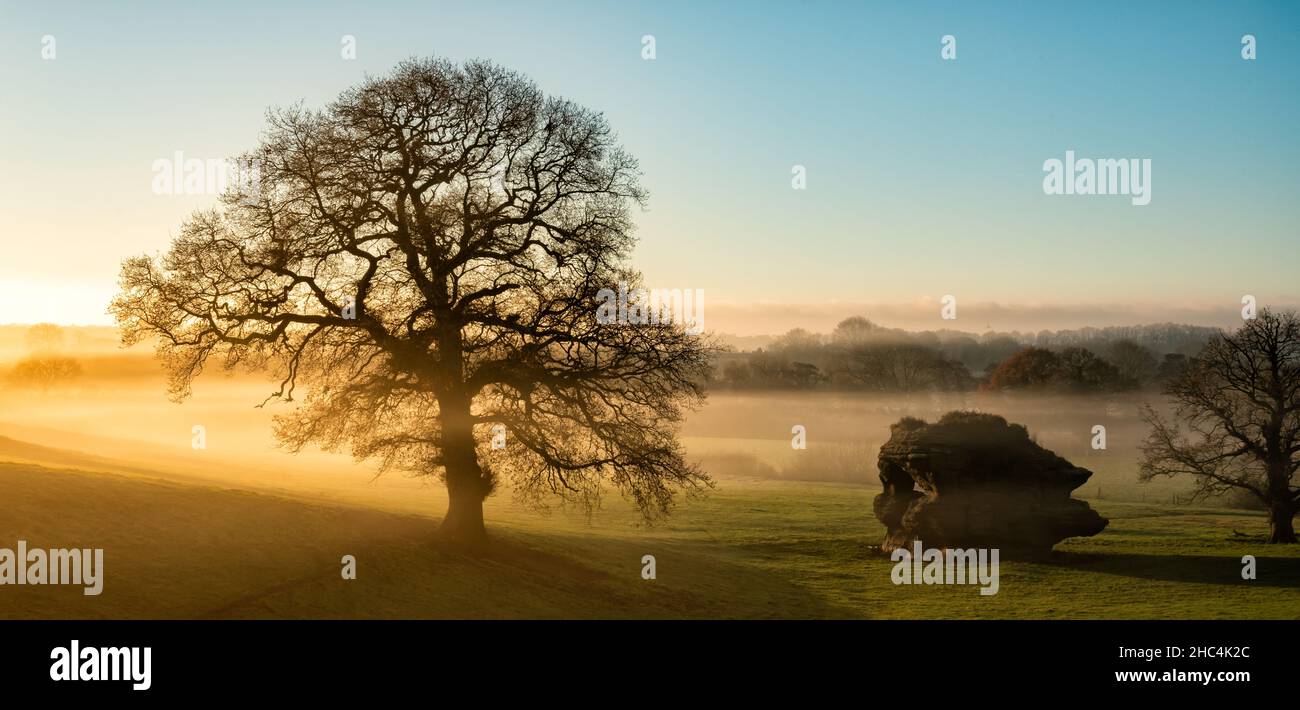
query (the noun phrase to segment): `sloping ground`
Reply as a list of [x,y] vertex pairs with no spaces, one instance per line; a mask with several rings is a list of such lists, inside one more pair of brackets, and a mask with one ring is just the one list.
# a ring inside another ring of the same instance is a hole
[[[635,525],[635,515],[614,500],[590,520],[522,513],[499,500],[488,511],[493,543],[486,554],[472,555],[437,543],[435,516],[211,484],[41,467],[26,463],[0,463],[0,548],[13,548],[21,538],[32,547],[102,547],[105,551],[105,592],[94,598],[71,586],[0,586],[0,618],[1205,618],[1300,618],[1300,546],[1260,545],[1265,519],[1256,513],[1100,501],[1094,504],[1112,523],[1098,537],[1067,540],[1049,563],[1002,563],[999,594],[981,597],[974,586],[901,586],[891,583],[892,561],[871,552],[885,532],[870,514],[871,487],[764,481],[726,481],[715,493],[684,505],[667,525],[649,529]],[[1257,556],[1257,580],[1241,579],[1242,555]],[[340,558],[357,557],[358,580],[342,580]],[[641,579],[641,557],[656,555],[657,580]],[[26,449],[31,456],[72,454]]]
[[[760,579],[762,572],[731,565],[704,565],[668,583],[640,579],[642,545],[615,538],[602,539],[600,556],[593,564],[588,542],[561,534],[543,539],[502,533],[485,556],[472,556],[436,544],[435,519],[332,505],[316,505],[258,493],[0,462],[0,547],[14,548],[21,538],[31,547],[103,547],[106,582],[101,596],[86,596],[75,586],[0,586],[0,618],[378,618],[721,617],[753,613],[772,601],[771,614],[788,608],[816,609],[816,604],[798,587]],[[347,553],[357,557],[357,580],[342,580],[340,559]],[[742,598],[717,599],[701,592],[718,586],[739,590]],[[669,544],[659,553],[660,564],[671,563],[676,555]],[[746,588],[762,590],[744,599]]]
[[56,448],[18,440],[7,436],[0,435],[0,457],[9,462],[40,462],[47,465],[62,466],[100,471],[124,471],[138,473],[144,473],[146,469],[126,467],[109,458],[67,449]]

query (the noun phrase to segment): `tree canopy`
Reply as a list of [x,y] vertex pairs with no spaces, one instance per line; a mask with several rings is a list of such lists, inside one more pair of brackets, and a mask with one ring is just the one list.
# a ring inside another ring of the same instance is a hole
[[[320,111],[297,106],[270,111],[264,138],[243,160],[256,168],[258,180],[232,186],[218,208],[193,214],[165,255],[125,260],[113,309],[127,344],[153,337],[170,374],[170,392],[178,399],[188,395],[195,378],[209,365],[272,371],[280,384],[269,400],[293,401],[301,386],[306,396],[276,419],[276,436],[292,451],[314,444],[379,461],[381,467],[444,476],[451,497],[444,529],[460,537],[482,536],[482,500],[505,475],[522,499],[542,506],[549,495],[590,507],[608,481],[651,519],[668,511],[678,491],[708,485],[707,475],[685,462],[675,432],[684,409],[699,404],[712,344],[675,322],[607,323],[595,318],[599,291],[626,283],[639,288],[642,277],[626,263],[634,243],[631,210],[646,200],[637,163],[619,144],[603,116],[567,100],[547,96],[528,80],[489,62],[406,61],[388,76],[369,79]],[[492,449],[494,427],[505,427],[505,448]]]
[[1300,506],[1300,486],[1296,486],[1295,473],[1300,466],[1300,321],[1295,312],[1278,313],[1265,309],[1236,331],[1211,340],[1199,355],[1166,383],[1165,392],[1173,401],[1178,420],[1168,421],[1149,405],[1143,415],[1152,428],[1143,446],[1142,478],[1188,476],[1196,483],[1196,496],[1205,497],[1236,491],[1249,492],[1268,508],[1270,516],[1269,543],[1296,543],[1293,518]]

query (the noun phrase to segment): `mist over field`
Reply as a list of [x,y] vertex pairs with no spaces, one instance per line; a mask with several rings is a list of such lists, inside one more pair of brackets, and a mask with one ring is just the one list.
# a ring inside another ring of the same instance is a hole
[[[1189,490],[1185,482],[1159,481],[1139,485],[1136,478],[1138,444],[1145,433],[1137,411],[1139,404],[1161,400],[1156,392],[1105,395],[1033,395],[988,394],[858,395],[839,393],[796,393],[714,394],[706,407],[689,419],[683,431],[687,447],[715,476],[839,482],[876,486],[876,458],[880,445],[889,438],[890,426],[906,415],[932,421],[953,410],[989,412],[1026,425],[1035,441],[1096,474],[1077,495],[1084,498],[1100,496],[1132,501],[1164,499]],[[806,451],[791,449],[788,421],[806,426],[811,440]],[[1093,425],[1107,427],[1108,449],[1099,452],[1091,447]]]
[[[193,398],[180,404],[167,401],[165,377],[148,346],[121,348],[111,327],[67,327],[57,353],[76,362],[81,372],[45,387],[14,378],[13,367],[31,353],[26,326],[0,327],[0,393],[6,404],[0,425],[0,455],[41,463],[86,463],[115,470],[209,479],[215,482],[373,502],[421,512],[441,512],[443,495],[433,480],[394,474],[376,477],[373,465],[355,462],[348,454],[314,451],[293,455],[278,448],[271,432],[271,416],[295,405],[275,402],[257,407],[277,385],[265,377],[210,372],[196,385]],[[1035,441],[1095,473],[1076,496],[1131,501],[1166,501],[1191,490],[1184,480],[1137,481],[1138,444],[1145,433],[1137,408],[1145,402],[1165,406],[1159,391],[1149,389],[1111,393],[1049,394],[969,391],[897,393],[825,391],[714,391],[703,408],[688,414],[680,432],[689,457],[720,481],[773,480],[843,483],[877,488],[876,457],[893,424],[906,415],[933,421],[951,410],[990,412],[1027,426]],[[803,424],[809,434],[806,451],[792,448],[791,423]],[[1093,426],[1101,424],[1107,428],[1108,446],[1103,452],[1091,448]],[[199,451],[191,447],[193,425],[207,429],[207,449]],[[511,496],[508,489],[493,497],[499,506]]]
[[[164,376],[147,345],[121,349],[111,327],[65,328],[34,344],[29,326],[0,327],[0,477],[6,503],[0,522],[0,538],[105,547],[106,584],[102,598],[29,587],[12,590],[0,606],[3,618],[484,618],[663,617],[1142,618],[1185,615],[1289,616],[1297,593],[1274,585],[1300,583],[1300,559],[1258,549],[1280,577],[1264,586],[1228,589],[1233,570],[1206,556],[1252,549],[1236,536],[1257,533],[1263,521],[1245,500],[1226,498],[1189,504],[1186,480],[1137,481],[1140,403],[1162,401],[1154,390],[1090,393],[758,391],[719,388],[681,426],[686,455],[714,479],[714,490],[684,498],[666,521],[648,528],[629,504],[611,491],[593,512],[561,507],[543,510],[518,502],[507,485],[486,500],[494,544],[487,554],[467,555],[436,541],[435,527],[447,504],[446,489],[436,478],[377,473],[374,464],[315,449],[292,455],[275,446],[269,418],[292,404],[257,406],[276,385],[263,377],[208,372],[183,404],[167,401]],[[889,562],[871,552],[882,534],[871,503],[880,490],[875,461],[893,423],[908,416],[934,421],[951,410],[992,412],[1027,426],[1034,440],[1094,474],[1075,494],[1112,518],[1111,529],[1098,538],[1066,541],[1052,564],[1004,563],[1002,592],[975,605],[957,589],[927,594],[889,584]],[[75,361],[75,367],[40,381],[18,376],[21,362],[37,356]],[[637,584],[639,561],[650,550],[671,573],[651,585]],[[338,585],[338,560],[345,553],[361,559],[360,586]],[[1152,534],[1175,535],[1184,542],[1162,555],[1142,551]],[[1092,449],[1092,428],[1101,423],[1109,433],[1106,450]],[[1235,597],[1234,607],[1206,606],[1210,591]],[[806,449],[792,448],[792,422],[807,429]],[[206,449],[192,448],[194,425],[206,428]]]

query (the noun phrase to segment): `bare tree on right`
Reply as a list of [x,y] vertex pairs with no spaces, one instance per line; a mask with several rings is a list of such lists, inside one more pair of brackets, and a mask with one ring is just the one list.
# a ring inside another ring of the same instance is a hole
[[1167,382],[1163,392],[1172,399],[1177,419],[1170,422],[1148,405],[1142,413],[1152,430],[1144,443],[1140,477],[1144,482],[1158,477],[1191,476],[1196,483],[1195,496],[1201,499],[1243,489],[1258,498],[1269,511],[1269,543],[1297,543],[1293,519],[1300,506],[1300,492],[1293,481],[1300,462],[1300,319],[1294,311],[1278,313],[1265,309],[1234,332],[1224,334],[1210,341],[1191,364]]

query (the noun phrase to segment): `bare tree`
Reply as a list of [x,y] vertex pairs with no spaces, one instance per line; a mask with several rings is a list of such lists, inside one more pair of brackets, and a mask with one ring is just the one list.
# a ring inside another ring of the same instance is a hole
[[50,323],[39,323],[29,327],[25,335],[25,340],[29,351],[34,353],[45,354],[57,352],[62,349],[66,341],[65,332],[60,326]]
[[9,380],[18,386],[35,387],[47,392],[53,388],[71,383],[82,375],[82,368],[75,359],[46,352],[26,357],[18,361],[10,373]]
[[395,469],[443,476],[451,499],[441,530],[459,539],[484,536],[482,502],[503,475],[523,500],[542,505],[550,493],[579,505],[594,506],[607,482],[629,498],[648,519],[667,513],[679,492],[709,485],[708,476],[684,460],[675,431],[684,409],[703,401],[702,380],[715,346],[678,323],[606,322],[596,317],[600,290],[641,284],[625,261],[634,243],[630,208],[644,203],[636,161],[622,150],[602,115],[545,94],[526,79],[490,63],[412,59],[384,78],[369,79],[320,112],[296,107],[271,111],[262,144],[243,161],[259,170],[257,183],[241,182],[223,196],[221,209],[192,215],[164,257],[127,259],[112,309],[128,344],[153,336],[171,375],[170,394],[182,400],[207,364],[274,371],[281,386],[267,400],[292,401],[299,384],[307,393],[303,402],[276,418],[276,436],[292,452],[314,443]]
[[1151,406],[1144,407],[1144,417],[1152,429],[1144,445],[1140,476],[1143,481],[1162,476],[1190,475],[1196,483],[1196,497],[1202,498],[1241,489],[1257,497],[1269,510],[1269,543],[1297,543],[1292,521],[1300,505],[1300,492],[1294,484],[1294,476],[1300,462],[1300,323],[1295,312],[1275,313],[1266,309],[1235,332],[1212,339],[1189,365],[1167,382],[1164,391],[1171,398],[1186,430],[1177,422],[1166,422]]
[[1154,354],[1147,348],[1130,339],[1122,339],[1109,345],[1105,353],[1106,359],[1118,369],[1121,378],[1138,385],[1147,384],[1155,375],[1159,364]]

